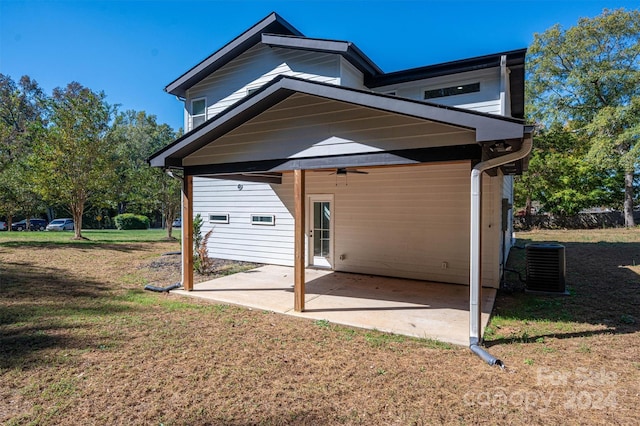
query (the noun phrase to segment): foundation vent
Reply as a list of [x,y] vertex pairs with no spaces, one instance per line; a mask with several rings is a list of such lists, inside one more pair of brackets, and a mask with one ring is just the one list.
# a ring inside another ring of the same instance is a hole
[[533,243],[526,245],[526,287],[528,291],[566,294],[565,280],[566,276],[565,249],[563,245],[555,243]]

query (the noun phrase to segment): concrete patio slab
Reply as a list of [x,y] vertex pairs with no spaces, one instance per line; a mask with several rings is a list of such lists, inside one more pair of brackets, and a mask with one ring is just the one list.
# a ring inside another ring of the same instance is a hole
[[[306,284],[305,311],[301,313],[293,311],[293,268],[273,265],[266,265],[256,269],[196,284],[193,291],[173,290],[173,293],[302,317],[329,321],[334,323],[389,332],[416,337],[436,339],[445,342],[468,346],[469,328],[469,290],[467,286],[347,273],[315,269],[306,269]],[[482,303],[482,330],[487,325],[496,295],[496,289],[484,288]]]

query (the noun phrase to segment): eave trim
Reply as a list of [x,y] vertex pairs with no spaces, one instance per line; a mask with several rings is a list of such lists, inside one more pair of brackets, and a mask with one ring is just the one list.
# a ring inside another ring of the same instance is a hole
[[302,36],[302,33],[277,14],[273,12],[196,65],[169,84],[165,88],[165,92],[178,96],[185,97],[188,89],[238,56],[261,41],[261,34],[264,32],[278,32],[291,35]]

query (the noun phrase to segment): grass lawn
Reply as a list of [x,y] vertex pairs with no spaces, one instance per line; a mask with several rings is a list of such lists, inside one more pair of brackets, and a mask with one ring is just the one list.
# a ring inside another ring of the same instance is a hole
[[[74,235],[73,231],[53,232],[46,231],[18,232],[0,232],[0,244],[20,246],[24,245],[61,244],[92,244],[115,243],[150,242],[160,241],[166,238],[166,230],[159,229],[137,230],[132,230],[124,231],[112,229],[104,230],[82,230],[82,234],[88,240],[70,240]],[[180,239],[180,230],[173,229],[172,237]]]
[[[86,231],[89,241],[69,241],[71,233],[0,233],[0,424],[13,425],[148,424],[152,425],[255,424],[637,424],[640,389],[640,229],[616,230],[530,232],[518,234],[520,246],[529,241],[559,241],[566,246],[569,297],[534,296],[520,292],[500,292],[486,338],[488,350],[508,364],[505,371],[487,366],[467,349],[430,341],[339,326],[323,321],[313,321],[141,290],[146,283],[165,285],[173,282],[176,273],[157,266],[162,253],[181,249],[177,241],[164,241],[162,231]],[[512,251],[511,268],[524,269],[524,250]],[[517,282],[516,274],[508,274],[508,281]]]

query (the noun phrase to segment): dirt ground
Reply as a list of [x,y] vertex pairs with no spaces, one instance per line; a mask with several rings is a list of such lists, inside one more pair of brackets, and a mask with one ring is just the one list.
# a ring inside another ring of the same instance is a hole
[[[146,283],[164,286],[179,280],[179,257],[159,255],[179,248],[177,243],[163,242],[86,245],[78,244],[0,244],[0,424],[13,425],[159,424],[166,425],[394,424],[411,425],[436,424],[638,424],[637,404],[640,392],[640,230],[630,230],[530,233],[519,235],[521,242],[558,240],[567,246],[567,278],[570,297],[531,296],[519,291],[500,292],[487,334],[487,349],[506,363],[506,371],[487,366],[466,348],[342,326],[141,290]],[[515,253],[511,267],[523,268],[522,252]]]

